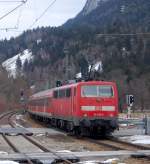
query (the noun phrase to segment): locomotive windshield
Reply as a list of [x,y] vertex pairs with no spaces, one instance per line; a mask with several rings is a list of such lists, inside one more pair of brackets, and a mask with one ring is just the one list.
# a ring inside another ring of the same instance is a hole
[[112,86],[100,85],[85,85],[87,86],[82,86],[81,91],[81,96],[84,97],[112,97],[113,95],[113,90]]

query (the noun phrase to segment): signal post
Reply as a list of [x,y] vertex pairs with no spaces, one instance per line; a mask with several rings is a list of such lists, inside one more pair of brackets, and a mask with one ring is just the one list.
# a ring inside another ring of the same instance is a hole
[[134,103],[134,95],[126,95],[127,111],[127,118],[131,118],[131,109]]

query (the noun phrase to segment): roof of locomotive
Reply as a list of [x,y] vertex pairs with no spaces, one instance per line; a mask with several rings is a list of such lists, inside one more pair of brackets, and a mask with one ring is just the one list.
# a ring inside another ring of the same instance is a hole
[[88,81],[86,82],[79,82],[71,84],[67,84],[59,87],[57,87],[43,91],[36,93],[29,98],[32,99],[37,99],[52,97],[53,95],[53,91],[61,89],[65,89],[78,86],[81,85],[79,86],[83,85],[87,85],[96,84],[94,85],[98,84],[109,85],[114,85],[115,83],[116,82],[101,81]]

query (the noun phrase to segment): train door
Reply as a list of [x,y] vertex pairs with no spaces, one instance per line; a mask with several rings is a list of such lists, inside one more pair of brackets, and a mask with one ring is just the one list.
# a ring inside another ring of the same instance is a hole
[[71,114],[70,112],[71,116],[73,116],[74,108],[74,88],[72,88],[71,93]]
[[72,107],[71,114],[74,115],[76,111],[76,88],[73,88],[72,91],[72,103],[71,101]]

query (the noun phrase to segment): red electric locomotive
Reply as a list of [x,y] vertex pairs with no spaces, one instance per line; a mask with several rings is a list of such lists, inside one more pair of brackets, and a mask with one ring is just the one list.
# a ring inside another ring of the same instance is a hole
[[60,128],[64,128],[71,132],[74,132],[79,134],[84,133],[88,133],[96,135],[104,135],[109,134],[118,128],[118,123],[117,119],[118,115],[118,96],[116,84],[114,82],[96,81],[89,81],[87,82],[80,82],[66,85],[48,90],[35,94],[30,97],[29,106],[28,110],[31,115],[40,118],[49,120],[51,124],[52,124]]

